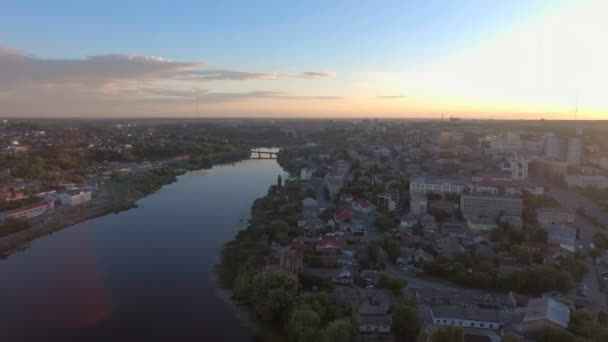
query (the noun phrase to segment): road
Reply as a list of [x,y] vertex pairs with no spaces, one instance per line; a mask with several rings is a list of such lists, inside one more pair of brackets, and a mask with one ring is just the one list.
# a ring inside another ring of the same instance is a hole
[[[557,199],[564,207],[573,208],[583,207],[588,215],[596,218],[603,223],[608,223],[608,214],[591,200],[578,192],[565,188],[554,185],[551,185],[550,190],[546,193]],[[591,257],[587,256],[587,263],[588,271],[583,278],[582,282],[588,286],[589,292],[586,297],[571,295],[576,298],[577,302],[583,304],[594,311],[607,310],[606,298],[606,294],[601,291],[599,274]],[[587,254],[590,248],[589,246],[595,233],[602,230],[583,217],[577,215],[574,225],[578,228],[580,245],[582,245],[582,251]]]
[[443,289],[447,290],[451,289],[453,290],[462,288],[446,284],[419,278],[412,274],[403,270],[397,265],[393,263],[389,260],[388,256],[384,249],[380,248],[378,255],[380,259],[385,265],[388,272],[396,276],[402,277],[407,279],[408,283],[408,287],[413,288],[428,288]]

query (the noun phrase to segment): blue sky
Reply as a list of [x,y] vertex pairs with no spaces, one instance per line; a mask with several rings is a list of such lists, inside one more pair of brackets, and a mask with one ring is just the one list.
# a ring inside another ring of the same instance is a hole
[[[205,1],[18,1],[4,0],[0,6],[0,47],[15,49],[26,55],[48,60],[61,59],[77,60],[91,56],[118,54],[141,56],[157,56],[176,61],[192,62],[203,61],[211,68],[273,73],[326,72],[336,76],[321,82],[281,79],[269,86],[267,82],[216,82],[212,88],[207,84],[195,85],[171,81],[164,84],[168,87],[180,89],[201,87],[208,91],[230,92],[281,91],[311,95],[315,88],[323,92],[317,96],[346,96],[344,89],[356,88],[361,82],[361,73],[385,73],[391,75],[412,72],[486,45],[527,25],[540,22],[574,5],[575,1],[557,0],[535,0],[485,1],[481,0],[443,1]],[[396,91],[409,88],[395,86]],[[382,88],[377,95],[384,95]]]

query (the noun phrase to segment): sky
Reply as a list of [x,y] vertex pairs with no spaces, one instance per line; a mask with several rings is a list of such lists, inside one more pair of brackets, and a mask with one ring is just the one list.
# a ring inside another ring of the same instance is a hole
[[608,0],[520,0],[498,1],[477,0],[379,1],[170,1],[108,0],[101,2],[56,0],[52,1],[5,0],[0,3],[0,116],[23,117],[354,117],[447,117],[507,119],[573,119],[576,111],[578,119],[608,119],[608,65],[608,20]]

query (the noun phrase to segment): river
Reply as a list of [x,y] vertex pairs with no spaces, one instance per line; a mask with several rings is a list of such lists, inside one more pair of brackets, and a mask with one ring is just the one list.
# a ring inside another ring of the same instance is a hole
[[14,342],[25,341],[250,341],[255,338],[243,311],[226,299],[227,295],[218,289],[214,281],[213,268],[223,244],[245,226],[253,200],[264,195],[270,185],[276,183],[278,173],[286,176],[275,160],[247,160],[235,164],[217,166],[207,170],[189,172],[179,177],[176,182],[137,202],[138,207],[127,211],[102,217],[75,225],[33,241],[28,248],[0,261],[0,341]]

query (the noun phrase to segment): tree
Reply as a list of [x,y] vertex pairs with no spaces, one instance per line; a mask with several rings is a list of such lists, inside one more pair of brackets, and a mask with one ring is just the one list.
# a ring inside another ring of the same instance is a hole
[[402,304],[395,308],[392,314],[392,328],[396,336],[402,341],[414,341],[420,333],[421,326],[422,322],[417,310],[416,307]]
[[584,308],[582,308],[575,311],[572,315],[569,322],[568,330],[574,334],[580,336],[591,337],[591,334],[594,332],[596,323],[597,323],[595,314],[591,311]]
[[277,177],[277,184],[278,188],[282,188],[283,183],[282,180],[282,176],[279,174]]
[[385,236],[383,245],[391,261],[394,262],[398,259],[401,254],[401,246],[399,242],[392,238],[388,236]]
[[416,235],[423,236],[424,234],[424,227],[419,218],[413,228],[413,233]]
[[433,333],[431,338],[432,342],[464,342],[464,335],[462,327],[448,326],[442,326]]
[[391,226],[392,224],[392,220],[390,216],[385,213],[378,213],[376,216],[375,224],[378,229],[378,230],[383,232],[388,230]]
[[532,336],[536,342],[575,342],[575,337],[569,332],[561,329],[550,327],[545,327],[537,330],[532,333]]
[[388,273],[384,272],[380,275],[378,282],[378,288],[384,288],[388,289],[392,291],[394,295],[398,296],[402,294],[402,289],[407,286],[407,279],[398,277],[391,277]]
[[350,323],[344,320],[340,319],[341,320],[336,320],[331,322],[327,327],[324,332],[325,342],[350,342],[352,338],[352,327]]
[[258,313],[262,320],[271,321],[285,317],[294,300],[295,296],[297,295],[298,281],[296,277],[288,273],[282,272],[263,272],[253,276],[253,289],[252,294],[254,310]]
[[304,341],[317,341],[320,336],[319,326],[320,328],[320,319],[316,312],[310,309],[297,309],[292,312],[287,329],[287,332],[290,340],[299,342]]
[[502,337],[501,342],[520,342],[520,340],[518,336],[510,333],[507,333]]

